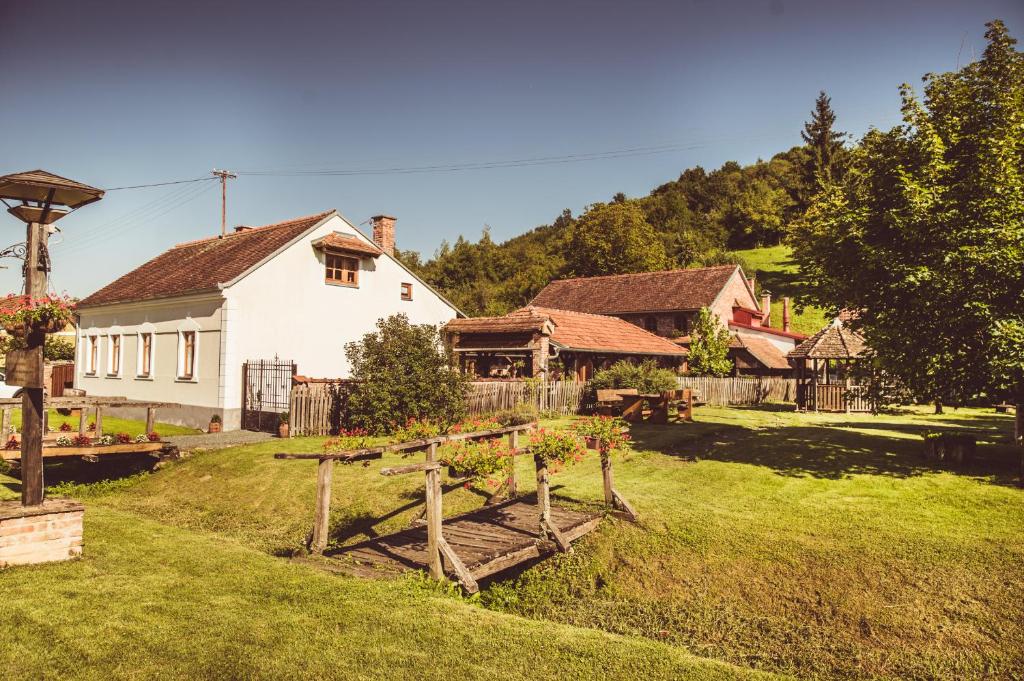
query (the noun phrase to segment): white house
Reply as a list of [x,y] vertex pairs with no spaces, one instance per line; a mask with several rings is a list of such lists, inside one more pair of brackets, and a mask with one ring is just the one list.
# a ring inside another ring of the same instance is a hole
[[379,318],[405,312],[412,323],[440,325],[459,315],[459,310],[395,259],[395,217],[374,216],[372,241],[334,210],[261,227],[237,227],[232,234],[179,244],[82,300],[78,306],[78,355],[75,385],[93,395],[173,402],[183,405],[180,410],[161,410],[160,419],[199,427],[207,424],[214,413],[223,417],[225,430],[240,428],[243,402],[243,362],[278,359],[294,362],[298,372],[306,376],[335,378],[349,375],[343,345],[373,330]]

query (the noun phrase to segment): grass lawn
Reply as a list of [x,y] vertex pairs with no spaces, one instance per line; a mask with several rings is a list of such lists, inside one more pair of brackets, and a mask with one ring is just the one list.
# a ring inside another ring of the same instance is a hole
[[[756,670],[824,678],[1011,678],[1024,664],[1024,491],[1014,485],[1015,452],[1009,443],[1010,418],[968,409],[936,417],[921,411],[891,416],[798,414],[776,408],[699,408],[695,424],[634,427],[634,450],[616,457],[616,485],[643,516],[640,526],[611,518],[567,555],[540,564],[468,601],[415,579],[376,583],[335,576],[274,557],[298,551],[311,525],[316,463],[273,460],[274,450],[316,451],[322,439],[293,439],[198,454],[155,473],[71,490],[87,502],[86,558],[70,564],[11,570],[0,577],[0,618],[9,624],[0,662],[7,675],[184,676],[296,676],[423,678],[731,678]],[[404,460],[392,455],[381,464],[339,466],[335,471],[332,541],[343,544],[405,526],[423,508],[421,476],[382,477],[378,469]],[[971,429],[981,440],[977,462],[964,471],[938,469],[919,458],[921,432],[939,427]],[[593,457],[553,477],[560,503],[591,504],[601,498],[599,467]],[[446,484],[445,513],[478,507],[487,490]],[[519,480],[531,490],[532,466],[523,460]],[[0,477],[0,494],[15,495],[16,481]]]
[[792,298],[795,306],[791,311],[791,327],[794,331],[811,335],[823,328],[830,320],[826,318],[823,310],[813,306],[801,306],[801,297],[804,291],[796,263],[792,261],[792,254],[789,245],[775,246],[736,251],[750,270],[744,272],[749,276],[756,276],[762,287],[773,295],[771,317],[773,326],[782,327],[782,298],[788,296]]
[[[114,418],[103,415],[103,433],[112,434],[123,432],[134,436],[145,432],[145,421]],[[52,409],[48,413],[48,424],[52,431],[58,431],[63,423],[67,423],[77,435],[79,422],[77,417],[65,416]],[[192,428],[157,422],[155,426],[157,432],[164,436],[194,434],[202,432]],[[12,413],[12,425],[20,431],[21,427],[21,409],[14,409]],[[95,420],[94,415],[90,415],[87,422],[92,424]]]

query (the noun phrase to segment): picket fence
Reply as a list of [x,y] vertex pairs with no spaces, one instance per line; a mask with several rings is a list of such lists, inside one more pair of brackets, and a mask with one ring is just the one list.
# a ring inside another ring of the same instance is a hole
[[[593,406],[592,395],[585,382],[568,381],[533,382],[521,381],[487,381],[471,382],[467,396],[467,410],[470,415],[481,415],[528,405],[540,412],[566,415],[588,412]],[[794,402],[796,397],[796,380],[776,377],[678,377],[678,387],[695,389],[700,401],[712,405],[754,405],[766,402]],[[348,384],[344,382],[299,384],[292,388],[290,399],[290,428],[292,436],[336,434],[343,425]]]

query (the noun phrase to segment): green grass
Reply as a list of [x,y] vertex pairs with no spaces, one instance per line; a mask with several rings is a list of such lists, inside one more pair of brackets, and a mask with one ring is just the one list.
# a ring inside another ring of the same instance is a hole
[[[697,423],[634,427],[634,450],[615,457],[616,486],[643,516],[640,525],[610,518],[566,555],[546,561],[505,582],[490,584],[477,601],[468,602],[414,580],[372,582],[336,577],[277,558],[299,550],[311,526],[316,463],[273,460],[274,450],[316,451],[322,439],[299,439],[207,452],[124,482],[77,488],[88,504],[86,558],[73,564],[13,570],[0,577],[0,612],[15,652],[0,646],[0,669],[12,670],[16,653],[30,661],[23,676],[61,675],[95,669],[97,675],[246,676],[312,675],[411,678],[541,678],[711,678],[754,670],[821,678],[1007,678],[1024,667],[1024,492],[1014,482],[1016,452],[1010,444],[1011,417],[969,409],[937,416],[918,411],[886,416],[798,414],[778,408],[702,408]],[[421,476],[382,477],[380,466],[410,461],[391,455],[382,462],[336,467],[333,486],[332,541],[340,545],[403,527],[423,508]],[[964,470],[943,469],[920,458],[921,433],[938,428],[970,429],[981,440],[977,461]],[[592,506],[602,497],[598,463],[592,458],[553,477],[558,502]],[[487,491],[446,483],[445,515],[479,506]],[[518,473],[524,491],[532,490],[532,463],[522,459]],[[0,494],[14,495],[16,482],[1,478]]]
[[800,279],[797,265],[793,261],[790,247],[785,245],[778,246],[757,248],[737,251],[748,269],[747,276],[756,276],[764,290],[770,291],[773,297],[771,316],[773,326],[780,327],[782,318],[782,297],[790,296],[794,305],[791,311],[791,328],[799,333],[814,334],[829,322],[822,309],[803,303],[802,298],[806,291]]
[[[103,415],[103,431],[107,434],[111,434],[124,432],[134,436],[145,432],[145,421],[115,418]],[[77,434],[79,422],[77,417],[60,415],[56,410],[48,410],[48,425],[52,431],[58,431],[62,424],[66,423],[71,427],[73,432]],[[157,432],[165,436],[194,434],[202,432],[192,428],[159,422],[155,424]],[[20,431],[21,427],[21,409],[12,410],[12,425]],[[88,418],[88,423],[93,423],[96,417],[91,414]]]

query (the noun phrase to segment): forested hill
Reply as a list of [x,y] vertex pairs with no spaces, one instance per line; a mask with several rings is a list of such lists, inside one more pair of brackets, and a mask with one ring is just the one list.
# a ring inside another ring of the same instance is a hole
[[417,252],[400,252],[398,256],[469,315],[502,314],[525,304],[552,279],[570,276],[586,276],[738,262],[735,250],[780,244],[787,225],[806,210],[815,180],[815,162],[811,146],[802,146],[777,154],[769,160],[743,166],[731,161],[710,172],[698,167],[685,170],[678,179],[661,185],[642,198],[627,198],[621,193],[575,217],[567,209],[547,225],[542,225],[500,244],[494,242],[486,229],[475,243],[460,236],[453,245],[445,241],[431,259],[424,261]]

